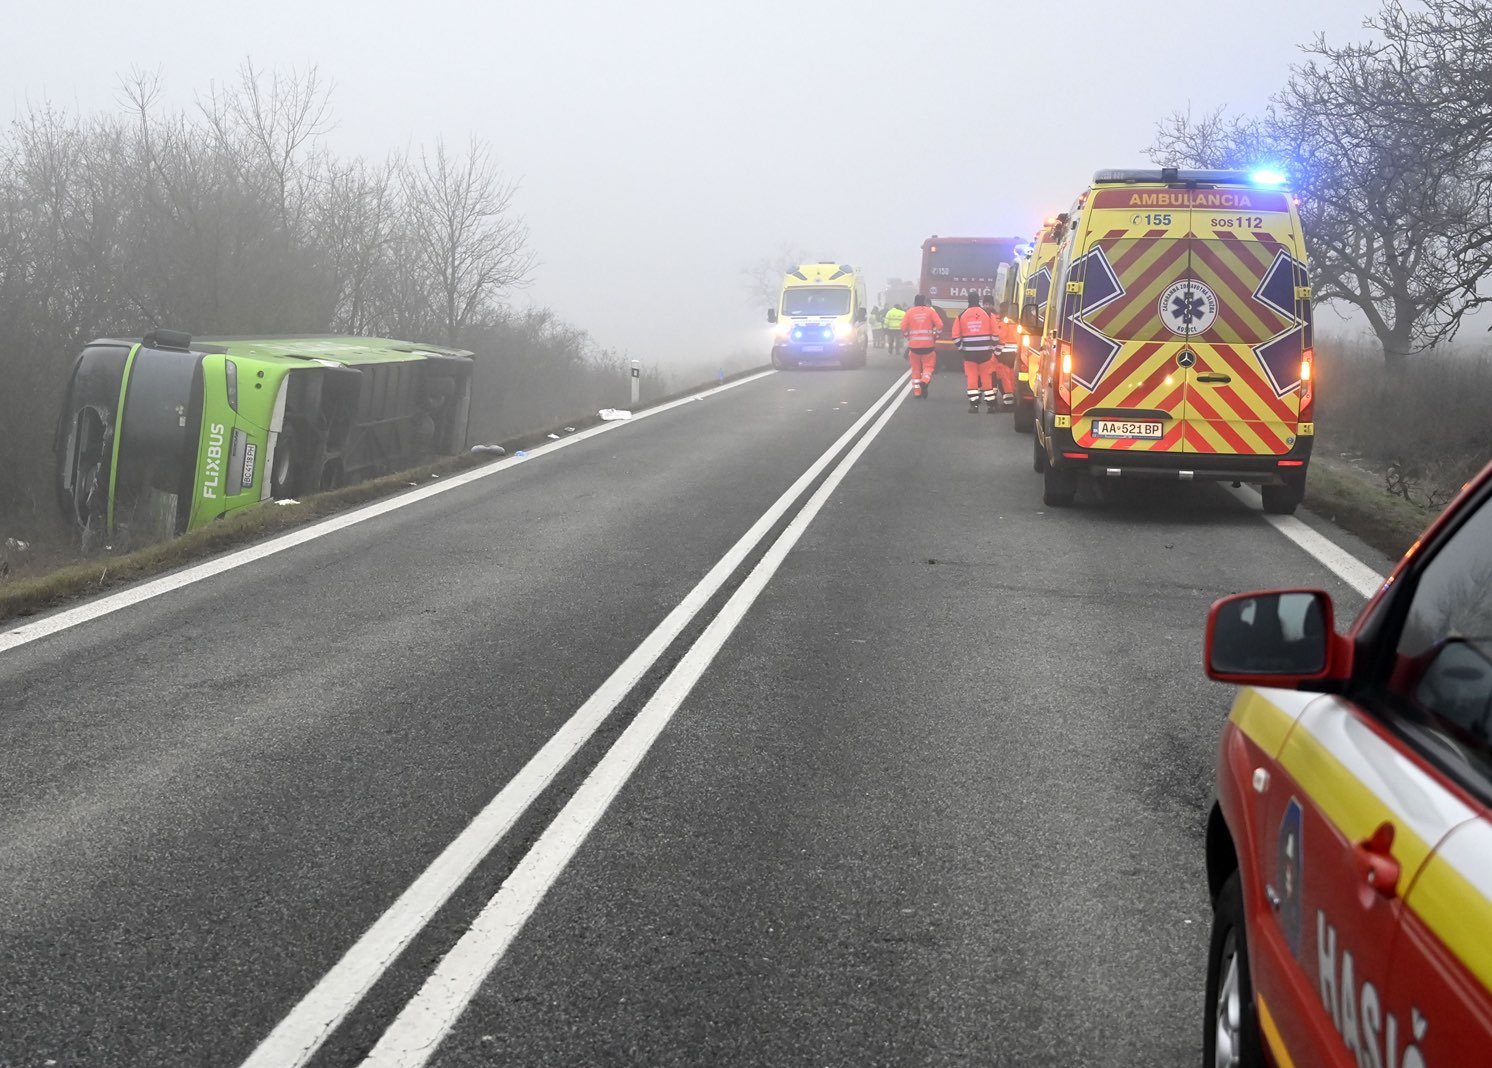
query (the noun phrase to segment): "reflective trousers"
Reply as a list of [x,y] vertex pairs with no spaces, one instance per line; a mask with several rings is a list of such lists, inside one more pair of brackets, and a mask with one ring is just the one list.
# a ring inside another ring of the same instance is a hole
[[936,348],[929,348],[924,350],[910,349],[908,353],[911,369],[911,377],[914,382],[929,382],[936,368]]
[[988,359],[978,362],[968,359],[964,360],[968,399],[973,406],[983,399],[992,408],[997,403],[998,393],[993,386],[998,360],[992,356]]
[[996,402],[998,394],[994,387],[997,379],[1000,386],[999,393],[1010,395],[1013,391],[1014,379],[1013,372],[994,355],[981,363],[966,359],[964,363],[968,399],[972,402],[983,400],[991,406]]

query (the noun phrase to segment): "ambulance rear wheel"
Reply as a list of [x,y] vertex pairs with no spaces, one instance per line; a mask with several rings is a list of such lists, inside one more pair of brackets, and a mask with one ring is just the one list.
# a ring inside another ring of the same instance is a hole
[[1077,477],[1075,471],[1060,469],[1052,466],[1048,463],[1044,465],[1043,502],[1050,507],[1066,507],[1071,505],[1075,499],[1077,488]]
[[1263,509],[1267,514],[1284,515],[1292,515],[1303,499],[1304,493],[1304,480],[1291,477],[1282,485],[1264,485],[1260,487]]
[[1224,884],[1215,902],[1210,946],[1206,998],[1203,1063],[1231,1068],[1263,1068],[1262,1046],[1252,988],[1240,874],[1236,870]]
[[1013,413],[1013,430],[1018,433],[1029,433],[1033,431],[1034,425],[1034,400],[1016,396]]

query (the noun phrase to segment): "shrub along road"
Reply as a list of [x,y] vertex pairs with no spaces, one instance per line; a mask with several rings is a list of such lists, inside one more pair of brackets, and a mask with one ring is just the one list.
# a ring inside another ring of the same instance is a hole
[[770,375],[0,654],[0,1064],[57,1065],[540,1063],[1191,1063],[1197,1060],[1208,915],[1201,845],[1215,744],[1230,695],[1200,675],[1201,623],[1208,603],[1231,591],[1281,584],[1324,586],[1349,616],[1362,597],[1233,496],[1213,486],[1145,486],[1062,513],[1042,508],[1028,437],[1012,434],[1008,416],[966,415],[961,382],[946,374],[928,401],[905,401],[886,359],[864,371]]

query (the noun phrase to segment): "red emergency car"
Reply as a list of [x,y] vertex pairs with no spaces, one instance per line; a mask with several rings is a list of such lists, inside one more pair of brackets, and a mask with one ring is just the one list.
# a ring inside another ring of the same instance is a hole
[[1212,679],[1245,684],[1232,707],[1218,756],[1217,795],[1207,830],[1207,868],[1214,909],[1208,976],[1204,1064],[1413,1068],[1492,1064],[1492,722],[1492,470],[1487,467],[1404,557],[1344,637],[1334,632],[1331,599],[1322,591],[1287,590],[1231,596],[1213,605],[1207,623],[1206,668]]

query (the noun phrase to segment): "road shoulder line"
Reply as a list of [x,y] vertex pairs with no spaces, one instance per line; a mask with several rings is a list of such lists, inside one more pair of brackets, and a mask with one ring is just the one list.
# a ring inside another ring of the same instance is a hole
[[[1331,571],[1363,597],[1370,598],[1384,582],[1384,577],[1342,547],[1295,516],[1273,515],[1262,513],[1264,519],[1283,535]],[[1258,510],[1260,502],[1258,494],[1248,492],[1241,488],[1224,487],[1237,499],[1254,510]]]

